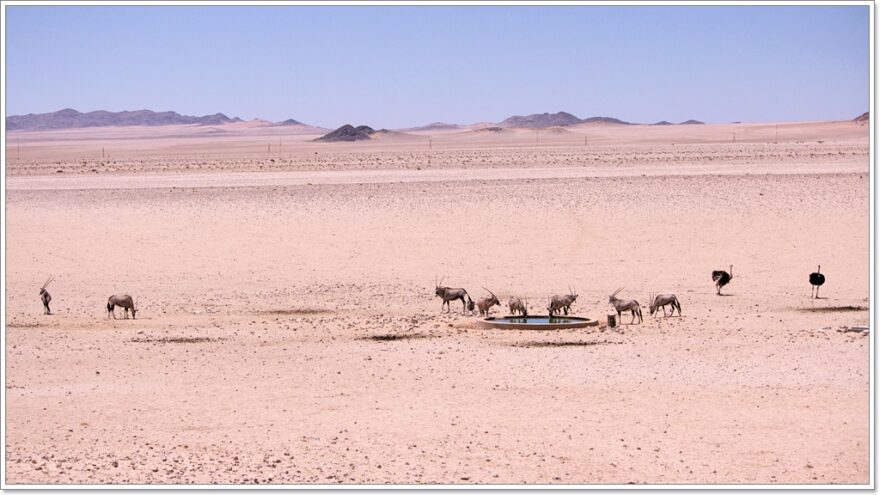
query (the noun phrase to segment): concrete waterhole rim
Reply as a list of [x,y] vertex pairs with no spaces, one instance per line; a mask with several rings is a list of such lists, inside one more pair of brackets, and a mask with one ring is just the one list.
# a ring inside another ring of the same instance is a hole
[[548,319],[548,316],[532,315],[526,317],[509,315],[501,317],[489,317],[482,319],[477,322],[477,327],[487,329],[495,328],[500,329],[533,330],[556,330],[565,329],[584,328],[598,325],[599,321],[584,317],[568,316],[557,317],[560,319],[570,320],[564,323],[528,323],[509,321],[503,320],[520,320],[532,318]]

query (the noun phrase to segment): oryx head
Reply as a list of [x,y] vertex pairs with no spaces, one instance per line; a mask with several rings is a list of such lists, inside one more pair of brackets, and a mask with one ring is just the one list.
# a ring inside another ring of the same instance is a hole
[[42,286],[39,293],[41,295],[43,295],[46,291],[47,286],[54,280],[54,276],[50,276],[45,282]]
[[484,287],[481,287],[485,290],[490,293],[491,297],[489,300],[490,304],[490,307],[496,305],[500,306],[500,302],[494,293],[493,293],[488,289]]
[[139,309],[137,302],[137,299],[133,299],[132,302],[132,309],[131,307],[132,318],[135,318],[136,313]]
[[618,299],[616,297],[619,292],[623,290],[623,287],[620,287],[612,293],[609,297],[609,302],[611,302],[613,303],[615,299]]
[[442,297],[444,292],[442,285],[443,281],[446,278],[444,277],[439,280],[439,282],[435,276],[435,295]]
[[576,292],[577,291],[570,286],[569,289],[569,299],[573,302],[577,299],[578,295]]

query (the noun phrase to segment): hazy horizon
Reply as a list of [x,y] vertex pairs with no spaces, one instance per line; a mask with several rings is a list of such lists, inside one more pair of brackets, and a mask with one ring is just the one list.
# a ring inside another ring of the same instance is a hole
[[136,110],[173,111],[186,115],[222,114],[247,120],[259,118],[276,122],[291,119],[331,129],[347,123],[382,128],[416,127],[434,122],[458,123],[498,122],[512,115],[565,111],[582,118],[606,116],[637,123],[678,122],[694,119],[709,123],[826,120],[849,120],[869,110],[869,6],[849,6],[326,6],[6,6],[6,116],[47,113],[70,107],[82,112]]

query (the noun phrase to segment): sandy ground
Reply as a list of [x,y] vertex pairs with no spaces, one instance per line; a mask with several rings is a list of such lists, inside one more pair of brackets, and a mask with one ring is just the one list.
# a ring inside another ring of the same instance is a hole
[[[729,142],[724,126],[588,128],[608,142],[578,148],[566,143],[533,146],[533,131],[513,131],[494,142],[448,134],[447,149],[413,151],[408,137],[368,143],[322,145],[319,156],[356,158],[364,166],[314,162],[313,144],[303,140],[281,167],[244,167],[254,156],[235,147],[250,136],[234,134],[227,141],[193,137],[180,149],[154,146],[131,130],[119,130],[131,155],[98,174],[71,161],[63,174],[51,170],[94,138],[76,133],[47,150],[47,132],[22,145],[23,161],[7,163],[6,388],[6,482],[10,484],[99,483],[621,483],[869,483],[869,337],[838,329],[869,322],[869,167],[867,127],[846,123],[789,124],[786,142]],[[674,291],[682,301],[683,317],[645,317],[644,324],[545,332],[476,329],[474,316],[442,313],[433,292],[435,275],[480,297],[486,286],[500,296],[523,295],[537,313],[551,294],[577,288],[576,314],[601,319],[610,311],[608,296],[616,287],[645,304],[649,292]],[[104,303],[111,293],[131,293],[141,306],[137,320],[107,319]],[[42,316],[37,289],[51,273],[54,316]],[[718,297],[709,274],[732,264],[734,279]],[[820,263],[827,278],[819,300],[811,299],[808,276]],[[193,158],[208,146],[220,158]],[[765,134],[773,125],[748,127]]]

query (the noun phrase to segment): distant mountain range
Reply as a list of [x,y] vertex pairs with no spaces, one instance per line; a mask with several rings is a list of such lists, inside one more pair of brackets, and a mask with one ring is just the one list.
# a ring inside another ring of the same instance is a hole
[[[218,125],[243,122],[239,117],[231,118],[221,113],[202,116],[192,116],[182,115],[172,111],[160,112],[145,110],[113,112],[105,111],[81,112],[68,108],[50,113],[8,116],[6,120],[7,130],[45,130],[96,127],[125,126],[201,125]],[[629,125],[633,123],[610,117],[593,117],[582,119],[570,113],[561,111],[556,113],[533,114],[524,116],[514,115],[492,126],[504,128],[523,128],[540,129],[552,127],[562,127],[585,123],[596,123]],[[364,134],[363,129],[353,133],[344,126],[334,131],[341,134],[332,136],[333,140],[353,140],[368,139],[370,134]],[[437,122],[423,126],[410,128],[402,131],[454,130],[466,127],[455,124]],[[281,122],[265,124],[283,126],[305,126],[309,125],[293,119],[288,119]],[[699,121],[688,120],[680,124],[703,124]],[[675,125],[665,120],[652,125]]]
[[[33,114],[10,116],[6,118],[7,130],[42,130],[121,126],[152,126],[175,125],[217,125],[244,122],[241,118],[235,117],[231,118],[221,113],[211,115],[199,116],[181,115],[174,111],[156,112],[149,110],[125,111],[118,112],[98,111],[84,113],[68,108],[59,111],[41,114]],[[289,119],[274,125],[297,126],[303,126],[307,125],[293,119]]]
[[182,115],[172,111],[162,112],[156,112],[148,110],[114,112],[104,111],[96,111],[85,113],[68,108],[56,112],[41,114],[32,114],[17,116],[11,116],[6,118],[7,130],[29,129],[30,130],[120,126],[152,126],[189,124],[216,125],[243,121],[238,118],[230,118],[221,113],[199,117]]
[[[634,124],[616,118],[599,116],[581,119],[570,113],[561,111],[553,114],[546,113],[523,116],[513,116],[506,119],[498,125],[504,127],[535,128],[539,129],[543,128],[567,126],[585,123],[596,123],[630,125]],[[701,124],[703,123],[695,120],[689,120],[681,124]],[[675,125],[666,121],[662,121],[653,125]]]

